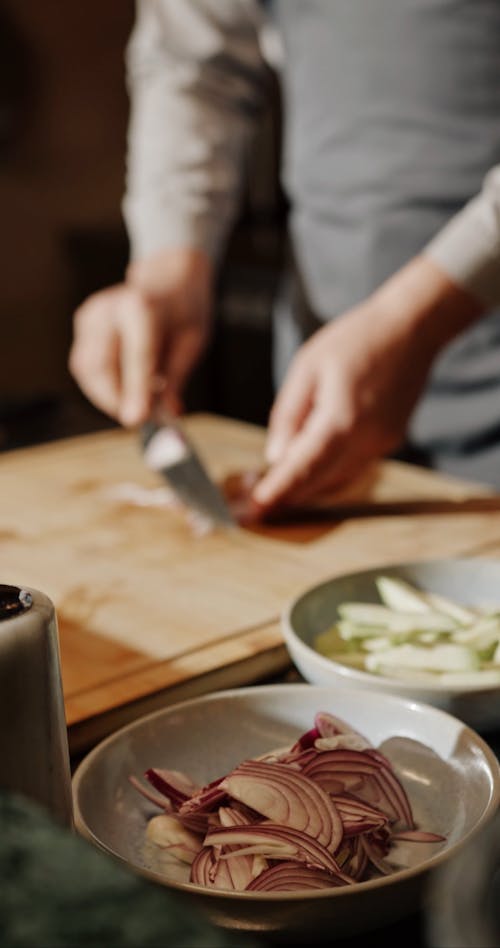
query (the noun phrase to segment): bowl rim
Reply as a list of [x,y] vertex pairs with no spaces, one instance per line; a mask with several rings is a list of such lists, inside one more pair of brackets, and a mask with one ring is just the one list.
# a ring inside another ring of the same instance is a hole
[[[72,785],[75,830],[82,836],[129,869],[150,880],[184,894],[219,900],[258,902],[292,902],[331,898],[348,898],[360,893],[372,891],[419,877],[437,868],[461,850],[493,817],[500,805],[500,762],[486,741],[471,727],[447,712],[424,703],[393,694],[370,692],[370,697],[399,707],[403,704],[436,717],[450,720],[461,727],[482,753],[488,766],[490,789],[488,801],[477,822],[456,842],[417,865],[352,885],[313,890],[295,890],[288,892],[250,892],[208,888],[198,884],[167,879],[162,873],[136,865],[99,839],[88,826],[80,809],[78,796],[79,790],[94,760],[105,752],[107,747],[120,740],[124,734],[142,727],[148,722],[193,706],[240,696],[244,698],[257,694],[304,692],[313,690],[325,693],[331,690],[329,686],[306,683],[284,683],[280,684],[267,684],[219,690],[182,701],[144,715],[125,725],[101,741],[80,761],[73,774]],[[343,689],[343,695],[347,693],[366,701],[366,689]]]
[[306,642],[295,630],[292,621],[292,613],[307,598],[341,580],[353,579],[368,574],[381,574],[390,570],[410,569],[414,567],[429,567],[442,564],[487,564],[497,566],[500,575],[500,560],[490,559],[483,557],[443,557],[439,558],[385,563],[379,566],[337,574],[316,584],[306,587],[285,606],[280,615],[281,626],[287,646],[300,647],[326,671],[336,674],[360,686],[378,685],[374,690],[383,692],[397,687],[401,696],[410,696],[416,692],[422,696],[426,693],[432,696],[457,697],[487,695],[500,691],[500,683],[481,686],[460,687],[433,681],[426,682],[412,681],[408,679],[392,677],[354,668],[323,655]]

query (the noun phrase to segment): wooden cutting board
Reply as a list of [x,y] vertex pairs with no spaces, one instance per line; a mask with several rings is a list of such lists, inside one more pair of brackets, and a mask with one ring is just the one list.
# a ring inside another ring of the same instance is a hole
[[[52,598],[58,615],[67,717],[73,749],[83,748],[122,722],[162,703],[213,688],[250,682],[281,671],[289,663],[276,622],[286,603],[308,585],[335,573],[391,559],[391,551],[399,559],[429,556],[428,536],[441,555],[465,551],[476,543],[495,542],[500,536],[500,513],[467,513],[467,530],[457,524],[454,531],[440,529],[431,515],[415,541],[415,521],[406,516],[334,521],[317,527],[296,523],[252,533],[241,529],[197,535],[182,511],[160,506],[162,483],[144,466],[135,434],[114,430],[7,453],[0,458],[0,581],[39,588]],[[460,505],[485,496],[483,489],[393,462],[386,462],[364,477],[355,500],[371,510],[378,504],[450,501]],[[253,426],[201,414],[185,420],[190,433],[215,478],[262,465],[265,432]],[[130,500],[133,492],[152,506],[140,506]],[[345,502],[353,504],[352,489]]]

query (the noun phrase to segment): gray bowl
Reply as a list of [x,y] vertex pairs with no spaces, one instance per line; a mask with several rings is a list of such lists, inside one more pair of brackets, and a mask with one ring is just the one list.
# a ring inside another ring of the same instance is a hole
[[[184,702],[138,720],[106,739],[81,762],[73,781],[76,827],[86,838],[139,873],[174,890],[187,906],[201,910],[212,923],[233,931],[278,932],[291,940],[320,938],[327,930],[331,939],[390,923],[417,908],[429,875],[456,853],[494,814],[500,798],[499,768],[494,754],[477,734],[447,714],[397,697],[349,689],[323,688],[305,684],[287,684],[230,690]],[[417,822],[430,831],[445,834],[446,842],[435,844],[409,844],[399,853],[403,868],[389,876],[346,887],[311,892],[265,893],[215,891],[181,881],[161,859],[160,851],[145,844],[145,830],[149,817],[158,811],[133,789],[128,780],[130,774],[142,775],[149,766],[164,767],[186,771],[194,780],[205,783],[227,772],[241,760],[290,743],[311,725],[317,710],[331,711],[350,723],[390,757],[409,795]]]
[[394,694],[426,703],[455,715],[473,728],[484,730],[498,727],[500,723],[500,686],[496,685],[479,688],[458,689],[437,683],[424,684],[420,682],[386,677],[357,669],[319,654],[313,646],[316,636],[333,625],[338,618],[337,609],[341,603],[350,600],[371,603],[379,601],[374,579],[381,574],[403,579],[427,591],[447,596],[461,604],[472,606],[496,602],[500,605],[500,560],[465,559],[444,559],[384,566],[336,577],[304,591],[286,608],[282,617],[282,629],[290,656],[306,681],[336,688],[353,687]]

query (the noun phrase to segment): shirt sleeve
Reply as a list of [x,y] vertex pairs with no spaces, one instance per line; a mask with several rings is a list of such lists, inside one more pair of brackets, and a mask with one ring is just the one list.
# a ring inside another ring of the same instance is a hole
[[489,308],[500,302],[500,165],[492,168],[485,178],[481,192],[464,206],[425,248],[424,253],[433,260],[458,284],[466,288]]
[[261,12],[258,0],[138,0],[136,20],[126,54],[130,109],[127,156],[126,185],[123,210],[130,239],[132,258],[140,258],[169,246],[188,246],[206,251],[216,262],[220,257],[238,207],[250,145],[263,99],[266,72],[259,41]]

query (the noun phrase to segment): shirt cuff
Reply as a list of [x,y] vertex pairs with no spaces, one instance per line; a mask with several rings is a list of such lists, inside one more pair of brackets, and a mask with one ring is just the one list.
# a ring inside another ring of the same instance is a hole
[[500,302],[500,215],[498,207],[482,193],[467,204],[437,235],[424,249],[424,254],[434,261],[453,281],[467,290],[489,308]]

